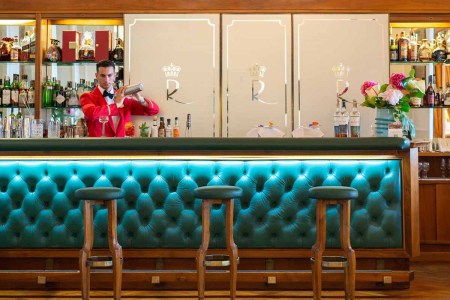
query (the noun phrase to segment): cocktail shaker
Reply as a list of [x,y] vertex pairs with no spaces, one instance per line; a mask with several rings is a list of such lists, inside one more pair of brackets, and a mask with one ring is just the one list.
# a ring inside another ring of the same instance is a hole
[[143,90],[143,85],[142,83],[138,83],[140,84],[131,85],[126,88],[124,92],[124,95],[128,95],[137,93]]

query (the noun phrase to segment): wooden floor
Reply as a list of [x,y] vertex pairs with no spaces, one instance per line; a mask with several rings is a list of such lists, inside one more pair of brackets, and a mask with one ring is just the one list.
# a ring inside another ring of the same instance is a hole
[[[356,295],[357,299],[387,299],[391,300],[400,299],[419,299],[450,300],[450,262],[412,262],[411,269],[415,271],[415,278],[412,283],[410,289],[406,290],[370,291],[357,290]],[[49,299],[54,300],[59,299],[63,300],[80,299],[80,291],[38,291],[16,290],[12,291],[0,290],[0,300],[5,299],[11,300],[15,299],[22,300],[38,300]],[[196,295],[196,291],[123,291],[122,295],[122,299],[127,300],[153,300],[157,299],[170,300],[178,299],[183,300],[188,300],[197,299]],[[260,299],[269,300],[279,299],[283,300],[296,299],[312,299],[312,291],[238,291],[238,299],[249,299],[256,300]],[[223,300],[228,299],[228,295],[226,291],[206,291],[207,299],[216,300]],[[91,291],[91,299],[95,300],[112,299],[112,295],[111,291]],[[324,291],[322,299],[327,300],[332,300],[343,299],[343,292],[339,291]]]

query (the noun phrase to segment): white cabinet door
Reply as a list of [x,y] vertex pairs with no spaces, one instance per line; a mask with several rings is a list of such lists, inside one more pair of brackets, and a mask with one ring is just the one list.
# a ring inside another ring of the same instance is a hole
[[291,63],[291,15],[248,15],[242,14],[240,15],[223,15],[222,28],[222,64],[223,76],[222,113],[222,137],[245,137],[247,132],[260,124],[265,125],[272,122],[282,130],[286,136],[290,136],[292,128]]
[[192,136],[201,137],[211,137],[219,135],[220,116],[219,99],[219,74],[220,16],[216,14],[147,14],[126,14],[125,19],[125,82],[132,84],[140,82],[144,84],[143,95],[155,100],[160,108],[159,116],[172,119],[172,125],[174,117],[178,117],[180,121],[180,134],[184,135],[187,113],[192,114]]
[[[382,84],[387,83],[389,78],[388,15],[382,14],[324,14],[318,15],[306,14],[304,15],[294,15],[294,43],[294,126],[306,126],[313,121],[318,121],[326,137],[334,136],[333,121],[333,114],[336,108],[336,80],[332,68],[340,63],[350,67],[348,79],[350,85],[349,90],[344,96],[349,101],[355,98],[359,104],[365,101],[359,90],[363,82],[369,80],[376,81]],[[375,110],[370,108],[360,107],[361,115],[361,136],[369,136],[371,132],[371,126],[374,122]],[[350,103],[346,109],[351,110]]]

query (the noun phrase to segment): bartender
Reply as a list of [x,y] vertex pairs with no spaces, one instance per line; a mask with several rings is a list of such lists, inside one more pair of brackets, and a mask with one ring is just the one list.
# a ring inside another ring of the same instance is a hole
[[102,125],[101,121],[105,122],[105,136],[110,137],[124,137],[125,133],[125,124],[131,121],[131,115],[146,115],[148,116],[155,115],[159,112],[159,108],[157,104],[151,100],[144,98],[138,93],[125,96],[124,92],[127,86],[122,87],[115,91],[113,87],[116,76],[114,61],[104,60],[97,63],[95,76],[99,84],[90,92],[87,92],[81,95],[80,100],[81,107],[84,114],[88,130],[88,137],[98,137],[102,136]]

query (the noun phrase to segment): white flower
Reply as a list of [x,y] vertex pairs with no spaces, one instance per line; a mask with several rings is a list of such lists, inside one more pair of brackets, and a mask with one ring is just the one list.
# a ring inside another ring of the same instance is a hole
[[382,93],[379,94],[379,96],[383,98],[383,100],[387,101],[390,105],[394,106],[399,103],[400,99],[404,96],[402,92],[394,87],[393,87],[390,85],[389,85],[386,91]]
[[423,80],[418,81],[416,80],[412,80],[410,81],[409,81],[406,88],[409,90],[417,89],[423,93],[425,92],[425,81]]

